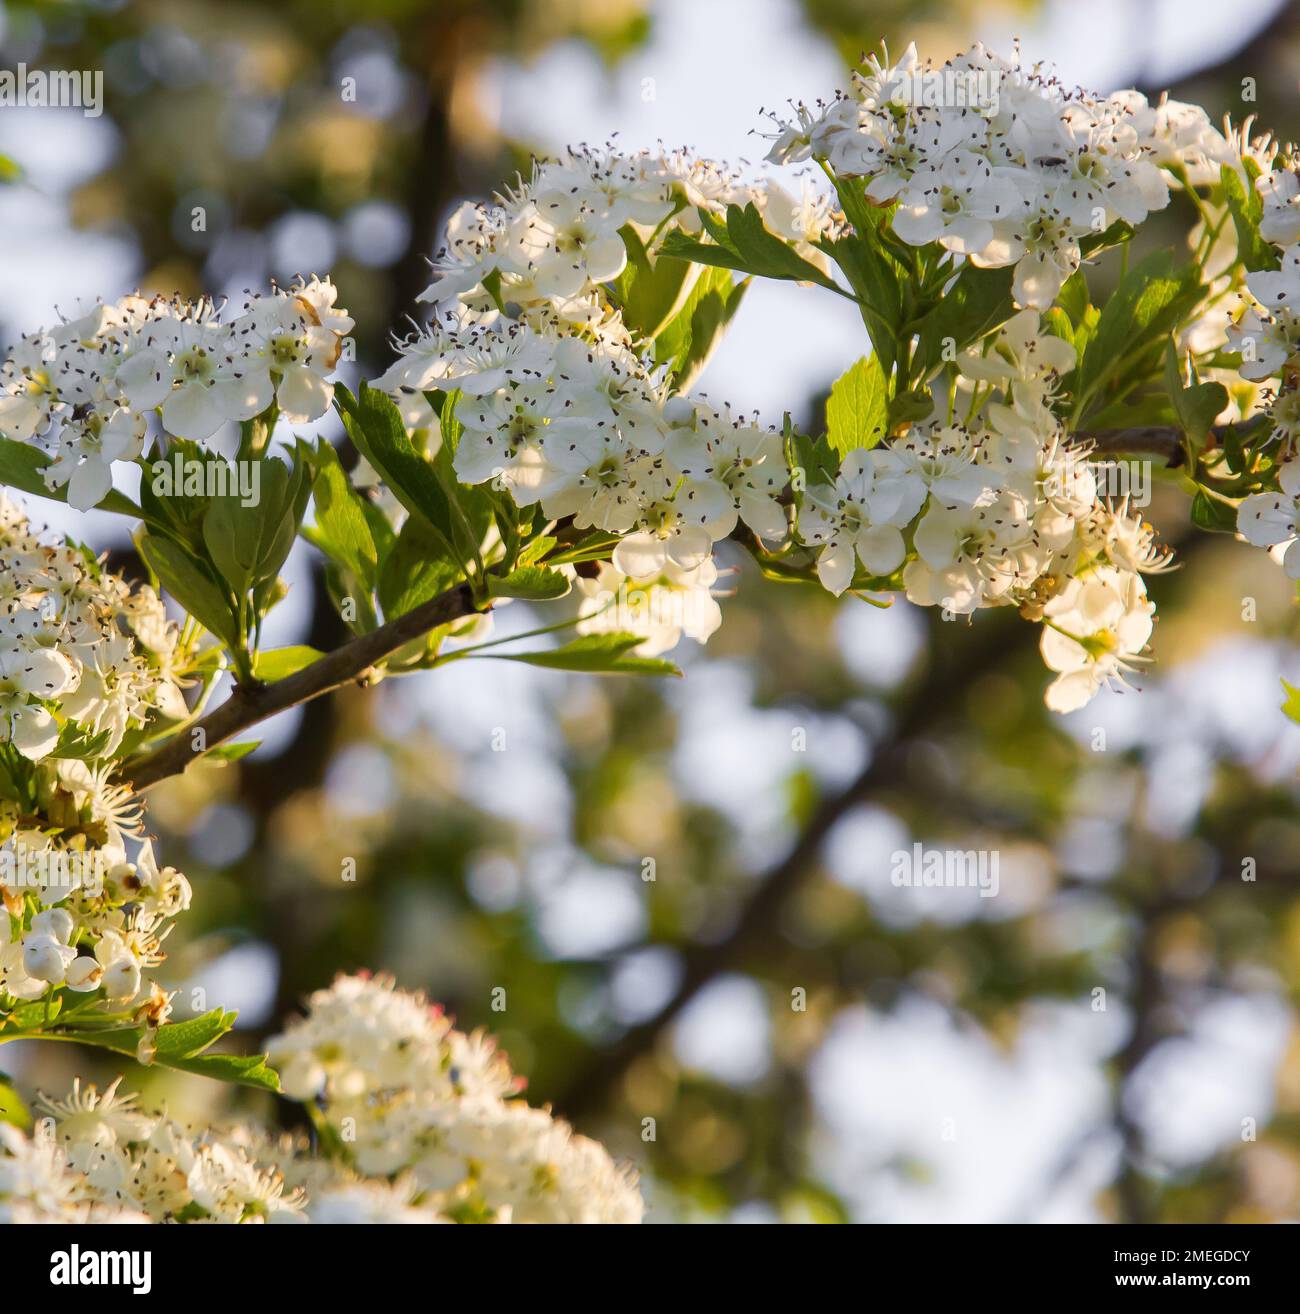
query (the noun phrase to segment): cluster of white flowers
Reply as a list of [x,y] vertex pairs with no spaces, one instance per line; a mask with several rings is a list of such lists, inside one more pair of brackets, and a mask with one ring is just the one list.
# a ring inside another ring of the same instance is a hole
[[606,335],[549,334],[522,323],[506,321],[490,327],[434,328],[403,343],[400,358],[376,384],[386,390],[459,389],[463,396],[456,415],[463,427],[453,464],[465,484],[490,483],[509,492],[520,506],[538,505],[549,519],[571,518],[575,526],[622,536],[614,561],[625,574],[643,579],[672,565],[690,570],[708,559],[713,545],[743,522],[760,537],[781,537],[787,519],[776,499],[788,479],[779,435],[754,423],[687,397],[668,397],[662,377],[647,370],[635,352]]
[[1045,696],[1050,709],[1073,711],[1138,663],[1152,631],[1152,611],[1139,571],[1163,569],[1168,559],[1153,546],[1151,531],[1123,505],[1112,507],[1101,501],[1086,449],[1071,445],[1048,403],[1055,381],[1075,365],[1071,344],[1042,331],[1037,311],[1025,309],[1008,322],[987,353],[967,352],[957,362],[963,380],[957,399],[973,398],[971,383],[988,389],[964,425],[940,417],[917,425],[894,443],[848,453],[833,484],[813,484],[804,492],[796,530],[804,543],[819,548],[817,571],[824,585],[837,596],[853,584],[860,564],[867,574],[857,587],[879,587],[899,569],[907,599],[960,616],[991,606],[1015,605],[1029,619],[1043,621],[1042,656],[1058,677]]
[[[5,911],[0,917],[0,996],[26,1002],[46,998],[60,987],[86,994],[100,992],[108,1010],[133,1009],[135,1022],[145,1027],[136,1055],[145,1062],[153,1056],[153,1031],[170,1017],[171,997],[142,976],[165,960],[162,947],[171,919],[188,908],[192,892],[185,877],[173,868],[158,865],[149,840],[141,844],[133,860],[128,860],[125,848],[111,841],[97,846],[82,840],[70,846],[39,826],[15,824],[0,850],[0,889]],[[76,798],[76,785],[57,799],[60,804]]]
[[442,1012],[383,978],[340,977],[332,988],[312,995],[308,1014],[271,1043],[287,1096],[311,1102],[323,1132],[317,1144],[300,1135],[274,1135],[246,1125],[193,1129],[161,1112],[145,1112],[134,1093],[119,1093],[117,1081],[102,1093],[77,1081],[64,1099],[41,1098],[32,1135],[0,1123],[0,1223],[98,1222],[335,1223],[570,1222],[639,1223],[643,1208],[634,1173],[615,1164],[603,1147],[515,1097],[521,1084],[487,1036],[456,1031]]
[[26,1136],[14,1125],[0,1122],[0,1224],[31,1225],[58,1223],[130,1223],[144,1221],[139,1213],[107,1203],[70,1164],[66,1155],[52,1137],[44,1134]]
[[106,759],[115,753],[128,729],[143,726],[154,713],[173,720],[187,715],[181,687],[188,652],[156,593],[148,586],[133,588],[121,577],[105,570],[86,551],[64,544],[43,541],[13,504],[0,496],[0,744],[10,744],[28,760],[40,761],[57,748],[61,732],[78,726],[90,736],[104,736],[96,754]]
[[[1037,310],[1022,310],[991,345],[961,358],[963,400],[975,383],[983,391],[965,426],[937,416],[889,444],[848,454],[834,484],[814,483],[798,496],[781,435],[693,398],[671,394],[668,380],[642,357],[605,285],[623,269],[619,228],[630,223],[646,236],[669,220],[698,228],[691,209],[745,194],[711,166],[687,170],[677,158],[575,154],[538,168],[531,183],[496,208],[466,207],[453,220],[439,279],[425,296],[443,299],[443,319],[399,345],[399,359],[375,385],[397,397],[418,425],[426,390],[460,391],[455,471],[462,481],[507,490],[517,504],[617,538],[608,563],[580,579],[580,633],[620,630],[645,635],[642,654],[662,653],[686,635],[703,643],[719,625],[713,546],[741,526],[769,549],[799,543],[818,551],[817,574],[832,593],[894,581],[912,601],[964,615],[986,606],[1013,605],[1047,626],[1043,655],[1058,675],[1049,704],[1069,711],[1136,664],[1150,634],[1152,609],[1136,571],[1165,564],[1138,519],[1100,502],[1085,451],[1071,445],[1050,408],[1055,383],[1075,365],[1073,347],[1042,330]],[[843,100],[777,145],[781,157],[822,153],[837,168],[870,173],[881,200],[903,199],[898,215],[931,206],[942,228],[904,226],[909,241],[934,241],[984,262],[1013,219],[986,224],[979,242],[954,242],[961,216],[927,190],[925,152],[936,169],[968,170],[970,155],[1001,160],[980,185],[991,195],[1009,187],[1043,213],[1056,205],[1068,216],[1075,265],[1079,232],[1093,227],[1079,197],[1104,197],[1103,218],[1145,216],[1134,196],[1165,199],[1162,177],[1127,121],[1139,108],[1067,98],[1050,82],[974,51],[960,68],[995,73],[1004,94],[996,114],[897,106],[891,99],[920,70],[912,51],[901,66],[863,79],[848,134]],[[1161,135],[1169,160],[1222,154],[1223,137],[1167,104],[1146,111],[1146,133]],[[813,239],[836,228],[837,217],[805,190],[804,215],[777,228]],[[1036,273],[1038,255],[1021,245],[1014,256],[1049,302],[1069,268],[1047,286]],[[553,210],[568,225],[583,217],[583,237],[565,246],[544,216]],[[1046,162],[1049,141],[1068,158],[1078,192],[1065,203],[1062,164]],[[1084,574],[1114,568],[1124,573],[1105,593],[1080,586]],[[554,266],[570,246],[587,254],[563,281]],[[901,132],[915,148],[906,171],[890,141]],[[681,187],[686,176],[710,179],[709,187]],[[778,206],[762,206],[770,225]]]
[[329,381],[353,321],[335,305],[336,288],[314,277],[264,295],[250,296],[234,318],[225,321],[214,302],[129,296],[113,304],[98,303],[88,314],[25,336],[0,368],[0,438],[44,444],[54,455],[44,472],[50,489],[66,487],[69,504],[84,511],[101,501],[112,485],[114,463],[139,458],[154,415],[167,435],[199,441],[208,439],[226,423],[251,420],[275,404],[288,421],[302,423],[319,419],[330,405],[334,389]]
[[[648,244],[670,226],[698,234],[700,212],[721,213],[731,204],[754,204],[771,228],[821,265],[826,259],[812,244],[837,227],[829,198],[803,182],[797,197],[773,182],[745,185],[736,174],[683,152],[631,154],[570,149],[560,160],[537,163],[531,178],[490,206],[466,204],[453,215],[435,269],[438,277],[421,299],[441,303],[434,326],[398,344],[399,357],[375,386],[396,396],[411,428],[429,423],[426,389],[460,390],[457,418],[463,428],[453,465],[460,480],[471,485],[490,482],[523,506],[538,506],[546,517],[621,538],[600,580],[583,579],[582,633],[624,628],[646,635],[643,654],[663,652],[685,633],[703,643],[721,620],[710,590],[717,577],[711,548],[743,522],[761,539],[784,536],[788,518],[777,498],[789,478],[778,434],[697,399],[669,395],[665,372],[646,359],[622,319],[609,285],[626,267],[625,226]],[[679,296],[687,296],[699,269],[693,265]]]
[[152,1058],[155,1032],[170,1016],[171,997],[145,976],[165,959],[162,947],[173,918],[190,907],[191,889],[184,875],[158,862],[150,840],[139,840],[139,811],[124,788],[110,783],[106,769],[71,760],[42,763],[24,783],[27,802],[0,801],[0,1000],[10,1004],[50,999],[61,987],[100,1000],[108,1011],[129,1010],[133,1024],[142,1028],[136,1055],[146,1063]]
[[311,996],[308,1014],[269,1042],[269,1057],[279,1070],[286,1095],[313,1103],[362,1177],[401,1181],[402,1192],[417,1191],[421,1204],[452,1220],[512,1222],[639,1222],[643,1206],[632,1173],[618,1167],[600,1145],[578,1135],[548,1112],[514,1098],[520,1083],[486,1034],[455,1031],[447,1017],[420,996],[395,989],[390,979],[350,976]]
[[811,244],[833,229],[835,220],[828,197],[803,185],[796,197],[771,180],[747,185],[734,171],[684,151],[623,153],[570,148],[560,159],[536,162],[531,176],[489,205],[467,202],[454,213],[447,226],[445,242],[434,263],[436,279],[420,300],[456,304],[458,312],[479,320],[496,318],[498,301],[516,318],[588,325],[608,323],[609,302],[601,288],[622,274],[628,257],[621,231],[626,225],[647,241],[671,226],[692,234],[701,231],[700,212],[720,214],[730,205],[754,204],[774,231],[796,244],[801,253],[823,259]]
[[[0,764],[6,784],[0,805],[0,998],[28,1001],[44,998],[61,986],[87,994],[101,990],[112,1007],[126,1008],[145,995],[138,1011],[149,1032],[167,1018],[167,998],[141,976],[160,962],[166,921],[188,906],[191,890],[182,874],[158,864],[147,840],[130,861],[127,847],[139,838],[139,813],[127,789],[111,781],[112,759],[127,732],[157,716],[174,719],[187,714],[181,690],[189,654],[153,589],[134,589],[79,549],[46,543],[0,498]],[[52,755],[70,730],[78,757]]]
[[1254,271],[1245,280],[1253,302],[1228,330],[1229,347],[1241,354],[1240,374],[1251,381],[1281,380],[1276,392],[1265,395],[1273,436],[1285,458],[1278,471],[1279,491],[1254,494],[1244,499],[1238,509],[1238,530],[1250,544],[1271,549],[1291,579],[1300,579],[1300,460],[1293,455],[1300,440],[1300,265],[1300,180],[1293,160],[1278,160],[1273,170],[1259,177],[1256,185],[1263,202],[1260,236],[1282,249],[1279,271]]
[[855,76],[852,90],[816,107],[796,106],[796,119],[780,124],[769,159],[780,163],[813,158],[826,164],[840,177],[866,177],[869,201],[894,206],[893,233],[912,246],[936,243],[982,267],[1015,266],[1014,295],[1019,306],[1047,309],[1081,261],[1080,241],[1122,221],[1134,226],[1168,203],[1169,188],[1161,164],[1189,162],[1201,170],[1228,151],[1227,143],[1198,108],[1167,101],[1153,107],[1132,91],[1106,98],[1068,91],[1040,68],[1002,59],[978,44],[939,67],[920,60],[913,45],[895,65],[884,65],[874,57]]
[[224,1223],[305,1221],[303,1192],[286,1189],[283,1175],[273,1162],[259,1162],[248,1142],[259,1148],[262,1140],[236,1128],[226,1132],[209,1127],[198,1133],[161,1113],[143,1112],[134,1093],[118,1092],[120,1079],[103,1092],[75,1081],[71,1093],[63,1099],[41,1098],[38,1120],[30,1138],[9,1127],[0,1127],[0,1223],[110,1222],[153,1223],[198,1221]]

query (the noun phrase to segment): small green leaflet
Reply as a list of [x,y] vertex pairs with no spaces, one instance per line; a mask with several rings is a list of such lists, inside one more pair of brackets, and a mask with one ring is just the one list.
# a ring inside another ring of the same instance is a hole
[[738,310],[749,284],[749,280],[734,281],[729,270],[722,267],[708,267],[701,271],[675,316],[666,324],[656,338],[654,346],[656,363],[667,365],[676,378],[678,390],[686,390],[706,366],[723,330]]
[[1221,165],[1220,185],[1237,234],[1239,255],[1248,271],[1273,270],[1279,268],[1279,257],[1273,246],[1262,238],[1258,227],[1263,216],[1263,200],[1253,183],[1257,170],[1251,170],[1252,162],[1247,162],[1244,166],[1251,175],[1249,184],[1245,184],[1232,166]]
[[262,741],[247,740],[218,745],[208,750],[203,755],[203,760],[218,763],[230,763],[238,761],[254,752],[260,746]]
[[548,600],[561,598],[569,592],[571,587],[569,579],[559,571],[538,565],[520,566],[505,577],[488,575],[488,591],[490,597]]
[[[265,1055],[243,1056],[204,1053],[208,1048],[232,1029],[237,1014],[216,1009],[199,1017],[180,1023],[163,1025],[156,1032],[154,1062],[159,1065],[274,1092],[279,1090],[278,1075],[266,1065]],[[98,1031],[68,1031],[60,1033],[63,1038],[104,1048],[133,1057],[143,1036],[143,1028]]]
[[385,619],[391,620],[407,612],[461,582],[465,575],[463,567],[451,557],[446,540],[432,531],[422,518],[411,516],[403,525],[399,536],[383,562],[380,573],[378,595]]
[[24,1131],[29,1130],[32,1124],[31,1113],[6,1074],[0,1072],[0,1123],[8,1123]]
[[1014,268],[983,269],[967,263],[936,305],[920,323],[920,343],[916,354],[919,365],[919,381],[924,382],[955,351],[960,351],[1002,326],[1014,313],[1012,293]]
[[283,679],[322,658],[324,654],[309,645],[291,645],[286,647],[258,651],[254,663],[254,674],[260,680],[270,683]]
[[629,257],[627,266],[616,282],[614,290],[620,301],[623,319],[631,330],[647,340],[653,339],[678,314],[692,289],[694,268],[691,262],[662,253],[652,262],[636,231],[629,224],[620,231]]
[[[46,483],[42,472],[51,459],[38,448],[30,444],[0,437],[0,483],[28,494],[59,502],[67,503],[67,487],[50,488]],[[111,490],[95,508],[139,519],[144,518],[141,508],[116,490]]]
[[54,748],[48,755],[51,758],[89,761],[101,756],[111,736],[111,730],[94,733],[77,723],[70,721],[61,726],[58,740]]
[[1199,488],[1193,499],[1190,514],[1192,522],[1200,528],[1212,532],[1235,534],[1237,529],[1237,508],[1236,504],[1211,495]]
[[884,438],[888,425],[887,383],[878,360],[874,357],[863,357],[833,384],[826,408],[827,432],[830,445],[842,455],[859,448],[872,448]]
[[239,647],[239,627],[227,594],[208,568],[172,539],[142,530],[136,536],[137,546],[145,563],[163,586],[184,608],[233,651]]
[[1164,369],[1165,384],[1182,429],[1193,455],[1205,447],[1212,424],[1228,405],[1229,398],[1226,388],[1218,382],[1199,382],[1194,368],[1188,363],[1189,382],[1184,382],[1175,343],[1172,337],[1167,347]]
[[371,389],[363,382],[356,398],[342,384],[335,387],[336,402],[349,436],[409,513],[424,520],[428,529],[444,541],[447,556],[451,556],[452,517],[445,492],[429,460],[413,446],[397,407],[386,395]]
[[373,591],[377,581],[378,552],[361,497],[353,489],[334,449],[328,442],[322,441],[316,452],[317,477],[313,489],[318,546],[328,555],[349,569]]
[[1172,253],[1162,250],[1151,254],[1127,273],[1103,308],[1097,327],[1078,369],[1076,414],[1083,414],[1087,403],[1104,387],[1121,368],[1131,365],[1136,355],[1162,338],[1199,302],[1204,292],[1196,266],[1190,264],[1175,269]]
[[716,245],[694,240],[679,232],[668,233],[661,249],[666,254],[697,263],[714,265],[768,278],[813,283],[853,300],[854,296],[839,286],[831,277],[799,255],[792,247],[767,230],[756,207],[751,203],[742,208],[735,205],[728,206],[724,221],[701,209],[701,220]]

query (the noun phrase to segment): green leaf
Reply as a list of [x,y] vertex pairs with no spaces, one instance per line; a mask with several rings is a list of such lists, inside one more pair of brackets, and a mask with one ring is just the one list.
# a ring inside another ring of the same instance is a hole
[[1073,326],[1077,327],[1083,322],[1090,304],[1090,294],[1084,272],[1082,267],[1065,280],[1057,299],[1060,307],[1068,316]]
[[938,367],[974,342],[1001,327],[1015,312],[1012,294],[1014,268],[983,269],[967,263],[937,305],[920,321],[917,357],[919,381],[926,382]]
[[1165,383],[1181,428],[1188,442],[1193,466],[1195,456],[1205,447],[1212,425],[1227,406],[1229,398],[1226,388],[1218,382],[1198,382],[1194,367],[1189,365],[1190,383],[1184,383],[1175,343],[1172,338],[1167,347],[1164,370]]
[[928,417],[935,409],[934,399],[930,392],[923,388],[901,391],[890,400],[887,413],[887,425],[891,429],[898,425]]
[[[140,502],[147,523],[184,545],[195,556],[204,556],[202,524],[209,500],[204,490],[215,485],[217,475],[226,476],[230,468],[223,458],[191,441],[172,438],[165,453],[156,448],[142,471]],[[194,493],[185,492],[187,482],[196,475]],[[207,467],[221,465],[222,470],[209,471]]]
[[137,546],[146,564],[162,585],[183,607],[231,650],[237,649],[240,643],[238,622],[225,591],[206,565],[195,558],[176,542],[159,534],[142,531],[136,537]]
[[1259,225],[1263,215],[1263,199],[1253,185],[1253,176],[1249,187],[1241,178],[1234,168],[1223,164],[1220,175],[1220,185],[1236,231],[1239,256],[1248,271],[1273,270],[1279,268],[1279,257],[1273,246],[1260,236]]
[[882,206],[868,200],[864,178],[837,178],[833,180],[842,207],[853,228],[852,232],[832,242],[823,241],[818,244],[838,265],[860,302],[862,316],[876,354],[886,374],[892,373],[903,322],[903,303],[908,275],[882,236],[896,207],[892,203]]
[[201,521],[204,546],[213,563],[238,598],[275,580],[294,542],[310,489],[309,461],[300,448],[291,467],[276,459],[258,459],[253,466],[259,476],[256,494],[248,504],[235,493],[212,497]]
[[1200,528],[1212,532],[1235,534],[1237,527],[1237,509],[1236,505],[1209,494],[1203,489],[1199,489],[1193,499],[1190,513],[1192,522]]
[[202,755],[203,760],[219,763],[232,763],[240,760],[249,755],[261,746],[262,741],[246,740],[221,744],[208,750]]
[[46,1001],[34,1003],[19,1004],[9,1012],[9,1021],[16,1030],[25,1032],[38,1030],[44,1025],[57,1019],[62,1009],[62,999],[55,996],[47,1013]]
[[738,310],[749,284],[748,279],[736,282],[727,268],[709,267],[700,271],[687,296],[676,313],[660,330],[654,345],[656,363],[666,365],[674,376],[679,391],[687,389],[703,370],[724,330]]
[[783,434],[785,440],[787,460],[792,470],[801,470],[803,474],[802,484],[805,488],[813,484],[834,484],[840,463],[840,458],[824,435],[815,439],[794,429],[787,412]]
[[563,597],[571,590],[570,580],[560,571],[537,565],[520,566],[505,577],[488,575],[488,590],[491,597],[551,600]]
[[376,586],[378,570],[378,552],[362,498],[353,488],[332,445],[322,440],[316,455],[316,478],[313,488],[316,527],[319,532],[318,545],[330,556],[348,568],[372,590]]
[[165,1061],[167,1066],[215,1080],[278,1093],[280,1089],[278,1073],[268,1065],[264,1054],[251,1055],[203,1054],[189,1058]]
[[24,175],[24,171],[18,163],[8,156],[0,155],[0,184],[13,184],[21,181]]
[[1081,239],[1080,244],[1081,253],[1086,259],[1128,242],[1134,234],[1134,228],[1123,220],[1118,220],[1101,233],[1093,233]]
[[767,230],[756,207],[751,203],[743,207],[728,205],[725,221],[701,209],[701,220],[716,244],[712,245],[689,238],[679,231],[668,233],[660,250],[670,256],[774,279],[813,283],[853,299],[852,294],[846,292],[828,275],[802,257],[788,244]]
[[531,565],[540,562],[557,544],[558,540],[552,535],[541,534],[526,543],[519,554],[519,565]]
[[373,596],[356,577],[333,561],[326,560],[324,573],[326,589],[337,612],[353,633],[359,635],[371,632],[378,627],[379,621]]
[[[0,483],[14,488],[22,492],[67,504],[67,486],[53,489],[47,486],[42,473],[52,458],[32,444],[0,437]],[[139,519],[143,517],[141,507],[116,490],[111,490],[95,508]]]
[[237,1018],[237,1013],[215,1009],[197,1017],[178,1023],[167,1024],[157,1030],[156,1046],[159,1057],[188,1057],[201,1052],[231,1030]]
[[[484,572],[480,548],[494,520],[498,518],[497,504],[501,499],[491,491],[488,485],[466,486],[458,481],[453,464],[454,448],[444,441],[432,462],[435,473],[445,493],[451,522],[453,547],[457,561],[463,563],[474,562],[476,571],[480,575]],[[502,517],[502,541],[513,530],[513,524]]]
[[57,759],[91,761],[102,755],[110,739],[111,730],[94,733],[75,722],[69,721],[60,728],[59,737],[54,749],[47,755],[51,758]]
[[586,561],[609,559],[621,536],[594,529],[573,544],[549,558],[547,565],[576,564]]
[[268,683],[273,683],[310,665],[324,656],[318,649],[305,645],[292,645],[280,648],[258,651],[254,661],[254,673],[257,678]]
[[692,289],[696,270],[692,262],[661,253],[652,261],[637,232],[629,224],[620,231],[629,257],[627,266],[614,285],[614,293],[621,307],[623,322],[644,339],[653,339],[680,311]]
[[356,398],[343,385],[336,385],[335,396],[346,430],[356,446],[411,515],[419,517],[434,536],[442,541],[446,557],[451,555],[452,516],[446,493],[430,461],[413,446],[395,403],[384,394],[371,389],[363,382]]
[[520,662],[539,667],[590,673],[665,675],[681,675],[680,669],[674,664],[663,659],[634,656],[630,651],[644,642],[644,636],[620,632],[583,636],[555,649],[543,652],[512,654],[482,654],[493,659]]
[[31,1128],[33,1119],[29,1109],[5,1073],[0,1073],[0,1123],[7,1123],[25,1131]]
[[[266,1065],[265,1055],[243,1056],[204,1053],[210,1046],[231,1030],[238,1015],[218,1009],[196,1018],[158,1028],[154,1036],[156,1064],[217,1079],[274,1091],[279,1089],[278,1075]],[[141,1027],[115,1030],[85,1031],[70,1030],[60,1033],[63,1038],[97,1046],[133,1057],[144,1034]]]
[[874,235],[867,238],[854,234],[829,242],[819,243],[820,247],[834,259],[857,296],[863,321],[874,351],[886,372],[892,372],[903,320],[902,298],[903,278],[897,264]]
[[382,564],[378,593],[385,620],[395,619],[459,583],[465,578],[464,568],[451,556],[446,540],[433,533],[421,518],[411,517],[404,524],[393,548]]
[[1172,253],[1163,250],[1152,253],[1127,273],[1103,308],[1094,335],[1077,370],[1076,415],[1083,415],[1085,407],[1122,367],[1130,365],[1138,354],[1173,330],[1197,304],[1204,293],[1196,266],[1189,264],[1175,270]]
[[490,295],[497,310],[503,313],[505,308],[501,292],[502,273],[500,269],[495,268],[482,278],[482,286]]
[[885,437],[888,426],[888,385],[878,360],[875,356],[861,358],[833,384],[826,408],[827,434],[830,445],[842,455],[859,448],[872,448]]

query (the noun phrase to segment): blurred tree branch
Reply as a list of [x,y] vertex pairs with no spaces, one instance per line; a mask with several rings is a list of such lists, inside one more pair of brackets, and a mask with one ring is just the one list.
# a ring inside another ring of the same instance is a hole
[[[961,635],[958,646],[931,639],[932,665],[912,693],[891,733],[874,751],[868,764],[848,786],[822,800],[784,857],[758,877],[728,936],[715,943],[695,943],[684,949],[682,978],[674,995],[655,1016],[628,1031],[613,1047],[595,1056],[554,1103],[565,1116],[578,1120],[599,1108],[636,1060],[653,1049],[673,1021],[713,978],[732,967],[770,930],[787,900],[813,869],[824,842],[845,815],[880,789],[899,784],[910,743],[938,726],[960,703],[982,676],[1031,651],[1033,631],[991,619]],[[931,627],[940,631],[942,621]]]

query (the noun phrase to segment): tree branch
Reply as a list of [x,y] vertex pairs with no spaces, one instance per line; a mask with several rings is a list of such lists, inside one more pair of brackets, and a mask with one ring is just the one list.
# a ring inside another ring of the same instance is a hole
[[[1175,468],[1184,464],[1185,460],[1181,430],[1159,425],[1117,430],[1083,430],[1074,432],[1071,437],[1075,442],[1091,444],[1093,456],[1148,455],[1161,457],[1168,468]],[[1216,436],[1221,436],[1226,427],[1214,429]]]
[[[236,686],[227,701],[153,753],[126,763],[119,774],[141,792],[163,779],[181,772],[196,758],[254,724],[280,712],[330,692],[363,676],[373,665],[434,628],[487,609],[476,605],[470,586],[466,582],[436,596],[407,613],[366,634],[354,638],[312,664],[270,685]],[[202,749],[194,749],[194,730],[203,730]]]
[[[1072,441],[1092,444],[1094,455],[1151,455],[1164,458],[1167,468],[1176,468],[1186,464],[1182,432],[1178,427],[1153,425],[1111,430],[1078,430],[1071,435]],[[1235,434],[1246,439],[1257,438],[1263,430],[1262,424],[1267,423],[1267,416],[1256,416],[1240,424],[1214,425],[1210,429],[1211,446],[1221,446],[1225,438]]]

